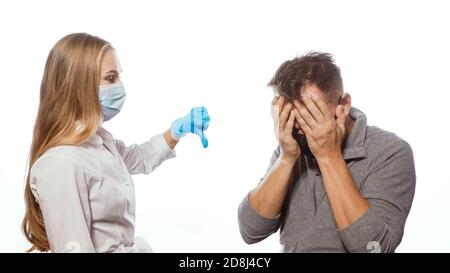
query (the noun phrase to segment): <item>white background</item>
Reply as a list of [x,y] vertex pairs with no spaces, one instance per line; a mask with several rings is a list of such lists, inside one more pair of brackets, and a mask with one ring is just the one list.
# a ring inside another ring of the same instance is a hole
[[343,76],[345,88],[353,97],[353,105],[367,113],[369,123],[394,132],[409,142],[414,149],[417,177],[416,194],[399,252],[450,252],[449,124],[449,80],[450,46],[448,28],[450,24],[449,7],[442,1],[313,1],[187,1],[110,1],[1,1],[0,6],[0,95],[1,148],[0,165],[0,251],[22,252],[29,246],[21,232],[20,226],[24,212],[23,191],[27,158],[38,102],[40,83],[47,54],[58,39],[71,32],[88,32],[110,41],[117,50],[124,71],[122,76],[128,95],[122,113],[104,126],[127,144],[142,142],[168,128],[172,121],[183,115],[193,106],[205,105],[209,110],[212,119],[208,133],[210,147],[203,149],[197,136],[189,135],[176,148],[178,157],[166,162],[151,175],[134,176],[137,192],[137,235],[145,236],[157,252],[279,252],[278,233],[256,245],[248,246],[240,238],[237,221],[237,208],[241,200],[263,175],[276,142],[273,135],[269,106],[273,92],[265,86],[279,65],[287,59],[311,50],[324,51],[334,54]]

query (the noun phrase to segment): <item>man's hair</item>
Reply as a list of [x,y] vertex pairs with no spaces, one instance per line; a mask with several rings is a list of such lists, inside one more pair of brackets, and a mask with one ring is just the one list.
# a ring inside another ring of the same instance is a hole
[[340,93],[343,91],[343,85],[339,67],[335,63],[332,54],[316,52],[311,52],[301,56],[284,62],[278,69],[268,85],[272,87],[281,95],[291,99],[300,99],[300,89],[306,85],[311,84],[315,84],[328,98],[338,98]]

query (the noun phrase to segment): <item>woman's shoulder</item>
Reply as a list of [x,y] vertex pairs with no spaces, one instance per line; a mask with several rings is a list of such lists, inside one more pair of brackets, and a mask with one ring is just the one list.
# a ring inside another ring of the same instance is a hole
[[33,195],[38,202],[50,198],[56,198],[57,199],[64,195],[68,189],[76,190],[80,182],[84,180],[84,171],[80,163],[77,146],[58,146],[48,150],[35,161],[30,169],[29,178],[29,182]]
[[80,151],[80,147],[72,145],[61,145],[49,149],[36,160],[31,168],[30,174],[36,173],[35,174],[43,171],[46,172],[50,168],[54,170],[56,169],[60,169],[75,168],[79,166],[77,158],[79,157]]

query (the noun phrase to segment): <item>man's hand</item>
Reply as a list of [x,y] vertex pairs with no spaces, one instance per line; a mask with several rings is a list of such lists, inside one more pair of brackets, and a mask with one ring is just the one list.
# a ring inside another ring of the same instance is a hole
[[280,146],[280,155],[273,164],[262,181],[249,194],[249,201],[251,206],[262,216],[268,218],[274,218],[279,217],[282,207],[284,203],[289,186],[290,176],[293,169],[298,167],[295,164],[300,154],[300,148],[292,135],[295,119],[292,103],[286,102],[286,98],[276,96],[272,102],[272,114],[274,121],[274,130]]
[[370,206],[369,202],[363,197],[356,187],[347,165],[342,156],[341,147],[344,139],[345,131],[345,114],[343,105],[338,105],[335,112],[336,120],[333,114],[322,100],[316,97],[303,99],[304,105],[294,100],[296,118],[298,121],[302,130],[305,134],[311,151],[316,158],[322,174],[324,185],[337,226],[337,228],[341,230],[348,227],[364,214],[366,213]]
[[286,98],[277,96],[272,100],[272,116],[274,120],[274,131],[280,145],[280,157],[288,162],[295,162],[298,158],[300,154],[300,148],[295,140],[292,135],[295,120],[295,116],[292,103],[286,102]]
[[345,117],[344,108],[342,105],[338,105],[335,112],[335,115],[330,111],[324,101],[316,96],[312,96],[303,98],[303,103],[301,103],[297,100],[293,101],[296,108],[294,111],[296,118],[300,125],[301,129],[304,133],[308,142],[309,147],[317,160],[332,158],[337,156],[341,156],[341,147],[345,133]]

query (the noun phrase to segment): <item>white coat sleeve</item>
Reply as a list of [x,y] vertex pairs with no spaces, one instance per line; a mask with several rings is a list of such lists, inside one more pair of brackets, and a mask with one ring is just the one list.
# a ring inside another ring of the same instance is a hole
[[150,140],[139,145],[135,144],[128,146],[122,141],[114,138],[114,144],[122,157],[128,170],[132,175],[137,174],[148,174],[158,167],[165,160],[175,157],[176,153],[168,145],[162,133],[151,138]]

